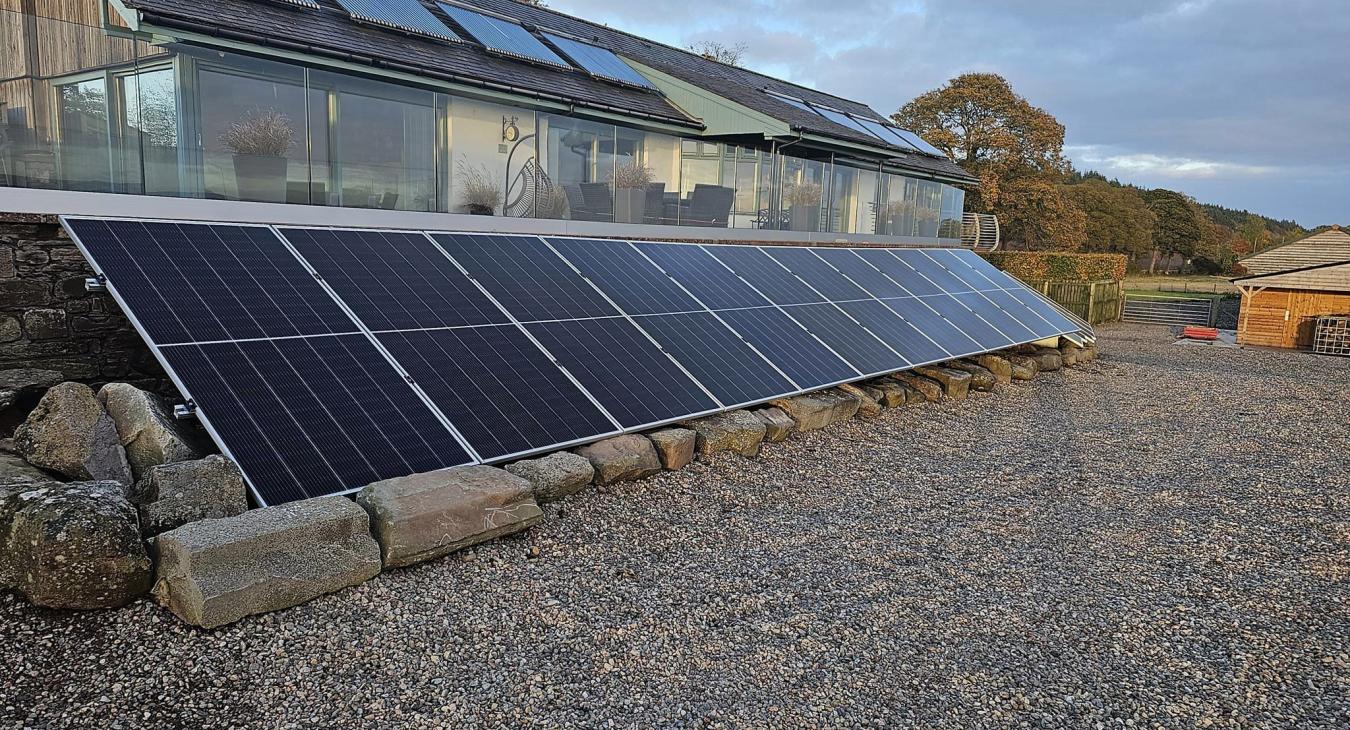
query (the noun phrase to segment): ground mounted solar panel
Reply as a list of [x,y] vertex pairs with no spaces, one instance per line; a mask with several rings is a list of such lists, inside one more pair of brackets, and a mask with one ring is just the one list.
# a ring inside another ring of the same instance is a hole
[[226,454],[239,464],[261,504],[356,490],[377,479],[477,462],[494,463],[872,376],[1051,337],[1091,333],[1078,319],[967,251],[804,248],[638,242],[513,235],[437,233],[69,218],[65,224]]

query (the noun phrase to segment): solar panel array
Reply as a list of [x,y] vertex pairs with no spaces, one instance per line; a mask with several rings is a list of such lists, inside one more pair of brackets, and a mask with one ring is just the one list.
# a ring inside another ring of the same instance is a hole
[[765,93],[782,102],[825,118],[839,125],[876,138],[888,144],[910,151],[916,151],[943,158],[946,154],[911,131],[880,121],[856,114],[848,113],[771,91],[765,90]]
[[647,88],[655,88],[649,81],[611,51],[583,42],[548,32],[540,32],[543,36],[576,64],[591,74],[612,80]]
[[68,229],[226,454],[239,464],[260,504],[273,504],[325,494],[351,492],[379,479],[471,463],[494,463],[863,378],[1082,330],[1085,326],[967,250],[809,248],[687,244],[508,235],[339,229],[68,218]]
[[571,68],[567,63],[527,30],[517,23],[444,2],[437,4],[451,19],[487,48],[500,53],[564,68]]
[[336,0],[341,7],[348,12],[351,18],[410,32],[453,41],[463,41],[460,37],[438,19],[418,0]]

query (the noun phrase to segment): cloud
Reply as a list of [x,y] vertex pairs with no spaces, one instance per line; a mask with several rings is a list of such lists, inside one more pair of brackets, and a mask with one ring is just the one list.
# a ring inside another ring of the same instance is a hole
[[1276,167],[1168,156],[1149,153],[1113,153],[1100,147],[1090,145],[1084,146],[1067,145],[1064,152],[1082,169],[1092,169],[1110,176],[1121,176],[1142,175],[1175,179],[1268,176],[1281,171]]

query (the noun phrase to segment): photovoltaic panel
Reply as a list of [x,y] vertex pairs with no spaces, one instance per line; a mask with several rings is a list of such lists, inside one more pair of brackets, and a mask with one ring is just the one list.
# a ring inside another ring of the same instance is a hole
[[439,7],[474,38],[490,50],[525,59],[570,69],[566,62],[523,27],[515,23],[447,3],[438,3]]
[[931,307],[928,300],[945,298],[945,294],[933,297],[885,299],[881,302],[932,340],[951,357],[970,352],[979,347],[979,343]]
[[604,407],[625,428],[633,428],[717,410],[718,404],[625,317],[599,319],[532,322],[525,326],[544,346]]
[[919,151],[916,147],[897,134],[890,128],[879,122],[869,119],[861,117],[855,117],[860,124],[867,128],[870,133],[888,143],[899,147],[907,151]]
[[410,32],[453,41],[463,40],[440,21],[418,0],[335,0],[338,4],[350,14],[352,18]]
[[617,432],[617,428],[586,395],[515,325],[492,326],[382,333],[377,337],[485,461],[544,449]]
[[[1060,334],[1061,327],[1054,324],[1046,317],[1018,298],[1012,291],[1002,290],[993,290],[982,293],[987,297],[1012,315],[1025,327],[1033,331],[1037,339],[1041,339]],[[1049,309],[1047,306],[1041,309]]]
[[692,373],[725,407],[767,399],[794,391],[795,387],[766,360],[710,313],[702,313],[641,316],[634,321]]
[[794,247],[773,247],[765,250],[769,255],[830,301],[846,301],[870,298],[869,294],[823,260],[815,255],[810,249]]
[[845,127],[862,133],[871,137],[878,137],[872,132],[852,117],[844,113],[827,108],[813,105],[817,113],[835,123]]
[[704,248],[774,303],[784,305],[822,302],[827,301],[805,284],[790,275],[785,276],[786,270],[772,258],[761,247],[732,245],[711,245]]
[[802,389],[819,387],[858,377],[862,374],[816,339],[793,319],[776,307],[759,307],[744,309],[722,310],[718,314],[725,322],[776,365]]
[[1017,342],[1038,339],[1036,332],[1022,324],[1018,319],[988,297],[985,292],[960,292],[952,294],[952,297],[969,308],[979,313],[982,318],[1012,341]]
[[509,318],[429,240],[422,233],[369,230],[282,228],[281,233],[337,293],[370,330],[416,329],[509,323]]
[[946,359],[950,356],[919,330],[880,301],[871,300],[840,303],[841,309],[861,323],[905,359],[910,366]]
[[703,307],[668,276],[628,242],[582,239],[548,238],[549,243],[629,315],[703,311]]
[[946,319],[975,341],[978,346],[953,353],[964,356],[979,351],[986,351],[1003,348],[1015,344],[1012,340],[952,296],[926,297],[924,302],[934,308]]
[[901,357],[833,304],[812,304],[786,307],[784,311],[841,356],[862,373],[868,375],[904,369],[907,365]]
[[159,350],[265,504],[274,504],[355,490],[378,480],[470,463],[472,459],[363,334],[168,346]]
[[713,310],[767,306],[771,303],[699,245],[636,242],[634,246],[654,262],[708,307]]
[[907,290],[911,296],[921,296],[940,295],[945,293],[941,287],[921,275],[913,268],[892,254],[892,250],[884,249],[858,249],[855,253]]
[[1024,287],[1010,291],[1011,295],[1040,316],[1048,321],[1061,332],[1070,333],[1082,330],[1081,325],[1073,321],[1047,302],[1036,293]]
[[902,128],[887,125],[887,129],[921,151],[931,155],[942,157],[946,156],[942,151],[929,143],[913,132]]
[[909,296],[910,292],[881,272],[852,250],[839,248],[811,249],[832,266],[864,289],[874,298]]
[[609,50],[551,33],[545,32],[541,34],[577,65],[594,75],[646,88],[655,88],[646,78]]
[[620,312],[538,237],[527,236],[506,236],[483,234],[438,234],[432,237],[500,303],[520,321],[534,321],[617,316]]
[[960,291],[968,291],[973,288],[932,258],[923,250],[917,249],[897,249],[890,253],[916,270],[925,278],[931,281],[944,293],[950,293]]

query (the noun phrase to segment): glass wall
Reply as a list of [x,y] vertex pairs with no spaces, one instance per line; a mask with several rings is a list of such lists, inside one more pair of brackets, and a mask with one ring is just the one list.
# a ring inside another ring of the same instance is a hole
[[959,237],[964,192],[956,188],[870,168],[863,161],[837,159],[801,147],[779,155],[770,142],[758,147],[679,137],[447,94],[432,90],[189,45],[158,46],[132,39],[125,28],[101,28],[97,4],[38,4],[63,20],[0,9],[0,35],[7,47],[0,59],[0,185],[266,202],[613,222],[923,237]]

